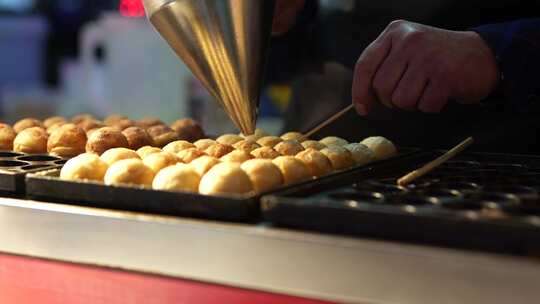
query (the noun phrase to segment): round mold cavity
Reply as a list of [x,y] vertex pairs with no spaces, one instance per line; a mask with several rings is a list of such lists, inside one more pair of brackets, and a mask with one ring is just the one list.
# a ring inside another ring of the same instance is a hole
[[525,186],[508,184],[497,184],[488,186],[483,190],[486,192],[502,193],[507,194],[514,195],[519,198],[534,198],[538,197],[538,192],[535,188]]
[[48,155],[29,155],[27,156],[22,156],[17,158],[18,160],[30,162],[48,162],[60,160],[60,158]]
[[486,192],[483,192],[475,194],[470,195],[466,198],[486,204],[503,205],[514,205],[519,204],[520,200],[516,195],[506,193]]
[[426,176],[438,178],[443,179],[446,177],[451,176],[462,175],[468,170],[464,168],[447,167],[443,167],[441,168],[436,169],[430,173],[429,172]]
[[469,168],[479,167],[480,165],[480,163],[475,161],[461,160],[450,160],[445,163],[446,166],[454,167]]
[[28,171],[40,169],[49,168],[51,167],[51,165],[45,164],[40,164],[36,165],[29,165],[21,167],[22,170]]
[[479,211],[483,210],[486,206],[485,207],[485,203],[478,201],[470,199],[466,199],[462,200],[454,200],[446,202],[441,204],[442,208],[447,209],[458,211]]
[[0,151],[0,158],[13,158],[18,157],[24,155],[24,154],[19,153],[15,152],[5,151]]
[[343,200],[360,202],[367,203],[383,203],[386,197],[381,193],[377,192],[363,191],[356,191],[354,192],[341,192],[333,193],[329,194],[329,197],[336,200]]
[[440,199],[447,199],[459,197],[463,196],[461,192],[457,190],[440,187],[432,187],[419,192],[418,194],[422,195],[422,196],[435,198]]
[[502,173],[523,173],[529,170],[526,166],[520,164],[506,163],[486,163],[481,165],[482,168],[487,169],[492,169]]
[[0,168],[14,168],[29,165],[29,163],[23,161],[9,160],[0,160]]
[[455,183],[468,182],[472,182],[472,180],[471,178],[464,175],[454,175],[452,176],[446,176],[437,181],[439,181],[439,183]]
[[473,182],[468,182],[463,181],[459,182],[441,182],[436,185],[436,186],[448,189],[455,190],[462,192],[472,192],[477,191],[481,188],[480,187],[479,185]]
[[357,184],[356,183],[355,188],[361,191],[365,191],[376,192],[381,193],[386,196],[390,196],[401,195],[406,193],[409,191],[405,188],[397,185],[374,184],[373,184],[368,182],[369,183]]
[[410,206],[420,206],[435,205],[440,204],[440,200],[438,198],[434,197],[427,197],[413,194],[411,195],[405,195],[401,197],[397,197],[394,199],[392,203],[395,204]]

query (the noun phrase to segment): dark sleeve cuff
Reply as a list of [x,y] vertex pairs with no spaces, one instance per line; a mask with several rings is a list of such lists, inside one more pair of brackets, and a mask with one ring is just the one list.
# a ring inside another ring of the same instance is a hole
[[527,112],[536,111],[540,112],[540,81],[538,81],[538,75],[540,71],[540,19],[527,19],[506,23],[486,25],[471,29],[476,32],[483,38],[493,51],[499,64],[502,77],[500,90],[504,96],[507,103],[510,107],[518,111],[525,111]]

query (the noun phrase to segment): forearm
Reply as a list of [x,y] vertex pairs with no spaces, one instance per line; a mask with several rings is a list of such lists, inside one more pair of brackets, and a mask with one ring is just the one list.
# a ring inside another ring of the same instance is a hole
[[500,90],[511,107],[520,111],[540,111],[540,82],[538,78],[538,74],[540,70],[540,19],[527,19],[506,23],[487,25],[471,29],[480,35],[490,47],[493,51],[497,59],[501,73],[501,77]]

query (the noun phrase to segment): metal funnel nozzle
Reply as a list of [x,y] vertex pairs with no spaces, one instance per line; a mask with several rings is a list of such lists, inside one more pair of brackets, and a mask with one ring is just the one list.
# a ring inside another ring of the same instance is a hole
[[220,103],[237,126],[245,134],[253,134],[255,127],[258,113],[259,101],[268,46],[272,27],[275,5],[275,0],[144,0],[145,9],[151,23],[207,89]]

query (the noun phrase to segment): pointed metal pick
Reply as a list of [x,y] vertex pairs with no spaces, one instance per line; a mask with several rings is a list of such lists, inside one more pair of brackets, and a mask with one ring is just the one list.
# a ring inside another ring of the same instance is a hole
[[151,23],[212,95],[216,98],[240,130],[245,134],[252,134],[255,130],[267,51],[272,27],[275,5],[275,0],[144,0],[145,9]]

